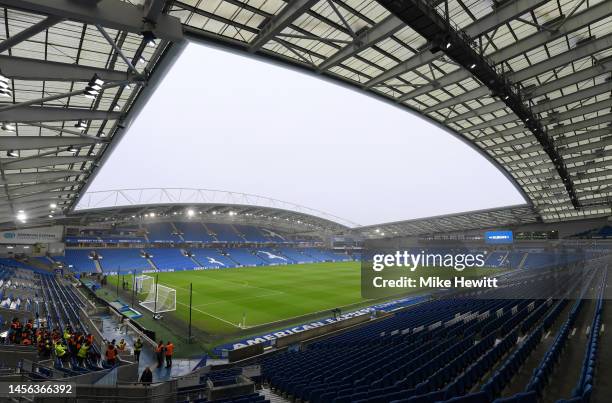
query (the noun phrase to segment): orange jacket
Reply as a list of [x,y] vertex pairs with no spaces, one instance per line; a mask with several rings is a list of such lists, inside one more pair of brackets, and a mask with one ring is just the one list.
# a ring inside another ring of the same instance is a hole
[[174,345],[171,343],[170,343],[166,345],[166,350],[165,355],[168,356],[172,356],[173,354]]
[[110,360],[111,359],[115,359],[116,355],[116,351],[115,348],[107,348],[106,353],[106,358]]

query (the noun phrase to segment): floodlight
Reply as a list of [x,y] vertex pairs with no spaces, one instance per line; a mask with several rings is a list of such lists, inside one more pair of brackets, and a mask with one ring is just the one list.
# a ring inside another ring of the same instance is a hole
[[57,204],[55,203],[51,203],[49,207],[52,209],[53,209],[57,208]]
[[474,69],[476,67],[476,63],[474,63],[470,65],[470,69]]
[[49,218],[53,218],[54,216],[51,214],[48,215]]
[[152,31],[148,30],[142,32],[143,40],[145,42],[150,46],[156,46],[157,43],[156,40],[157,39],[155,35]]
[[23,222],[25,222],[27,220],[27,216],[23,210],[19,210],[17,215],[16,216],[17,219]]
[[102,80],[96,73],[88,83],[85,88],[84,92],[84,96],[91,99],[95,99],[100,93],[102,89],[102,85],[104,84],[104,80]]
[[19,151],[17,150],[7,150],[7,156],[10,157],[19,157]]
[[3,131],[12,132],[16,132],[16,126],[13,124],[7,123],[5,122],[4,124],[3,122],[1,127]]
[[451,42],[447,42],[445,46],[447,48],[445,49],[449,49],[452,45]]
[[189,217],[193,217],[195,214],[194,210],[189,209],[188,211],[187,209],[187,216]]
[[82,131],[86,130],[87,126],[87,124],[86,122],[82,120],[78,120],[78,122],[73,126],[76,128],[81,131]]
[[67,148],[67,152],[73,153],[73,154],[78,152],[78,149],[74,146],[70,146]]
[[0,72],[0,96],[7,97],[11,97],[12,95],[12,91],[10,87],[10,79],[2,74],[1,70]]

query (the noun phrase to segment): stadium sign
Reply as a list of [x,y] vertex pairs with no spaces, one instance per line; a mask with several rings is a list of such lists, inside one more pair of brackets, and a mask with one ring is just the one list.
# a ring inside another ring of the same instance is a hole
[[485,234],[485,242],[489,244],[506,244],[513,243],[513,231],[486,231]]
[[217,354],[223,355],[224,351],[233,350],[257,344],[271,345],[273,341],[279,338],[294,334],[299,333],[336,322],[358,316],[369,314],[375,311],[382,311],[389,312],[427,300],[430,297],[427,295],[423,295],[404,298],[376,305],[371,306],[343,314],[336,318],[331,317],[317,321],[304,324],[266,334],[219,346],[214,349]]
[[53,226],[51,227],[43,227],[27,229],[20,229],[12,231],[6,231],[0,232],[0,244],[27,244],[50,243],[62,242],[63,226]]

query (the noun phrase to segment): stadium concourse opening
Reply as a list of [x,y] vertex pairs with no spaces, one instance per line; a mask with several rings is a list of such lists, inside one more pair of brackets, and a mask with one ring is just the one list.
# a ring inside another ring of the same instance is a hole
[[612,261],[612,1],[608,0],[392,0],[181,0],[77,1],[1,0],[0,13],[0,181],[0,401],[166,403],[608,403],[612,394],[612,310],[609,304]]

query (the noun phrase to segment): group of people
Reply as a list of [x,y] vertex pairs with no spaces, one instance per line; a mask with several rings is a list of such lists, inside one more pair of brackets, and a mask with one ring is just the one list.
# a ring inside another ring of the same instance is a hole
[[169,340],[165,346],[163,342],[164,341],[160,340],[157,345],[155,349],[156,356],[157,360],[157,368],[161,368],[164,360],[165,355],[166,368],[172,368],[172,359],[174,352],[174,344]]
[[[98,363],[101,357],[92,346],[94,345],[94,335],[73,330],[69,325],[62,332],[57,329],[50,330],[42,326],[36,327],[32,318],[23,324],[18,318],[13,318],[7,334],[7,341],[12,344],[31,345],[37,346],[39,356],[44,359],[54,358],[63,365],[70,363],[73,357],[80,367],[84,367],[87,360]],[[157,368],[162,368],[165,359],[166,368],[172,368],[172,358],[174,354],[174,345],[170,340],[165,343],[160,340],[155,349]],[[124,338],[117,343],[115,339],[106,343],[105,359],[108,365],[113,365],[117,363],[118,355],[128,350],[128,345]],[[133,352],[137,362],[139,363],[144,341],[139,337],[134,343]],[[141,383],[152,383],[152,372],[148,366],[141,376]]]
[[73,330],[70,326],[66,327],[63,332],[56,328],[51,330],[47,329],[43,326],[35,326],[35,322],[31,319],[24,324],[17,318],[13,318],[7,335],[10,343],[24,345],[36,346],[40,357],[45,359],[49,359],[53,356],[63,365],[75,358],[79,366],[83,367],[88,358],[96,362],[100,359],[99,355],[91,347],[94,341],[93,335]]
[[[170,340],[165,344],[161,339],[156,346],[155,351],[157,362],[157,368],[161,368],[163,366],[164,358],[165,356],[166,368],[172,368],[172,359],[174,352],[174,345]],[[140,380],[141,383],[147,384],[151,383],[153,378],[153,374],[149,366],[147,366],[141,375]]]
[[[125,339],[121,339],[118,344],[114,338],[112,341],[108,342],[106,347],[105,358],[108,364],[112,365],[116,364],[117,356],[127,351],[128,347]],[[143,347],[143,343],[140,337],[135,341],[133,348],[133,352],[137,362],[141,361],[140,360],[140,354]]]

